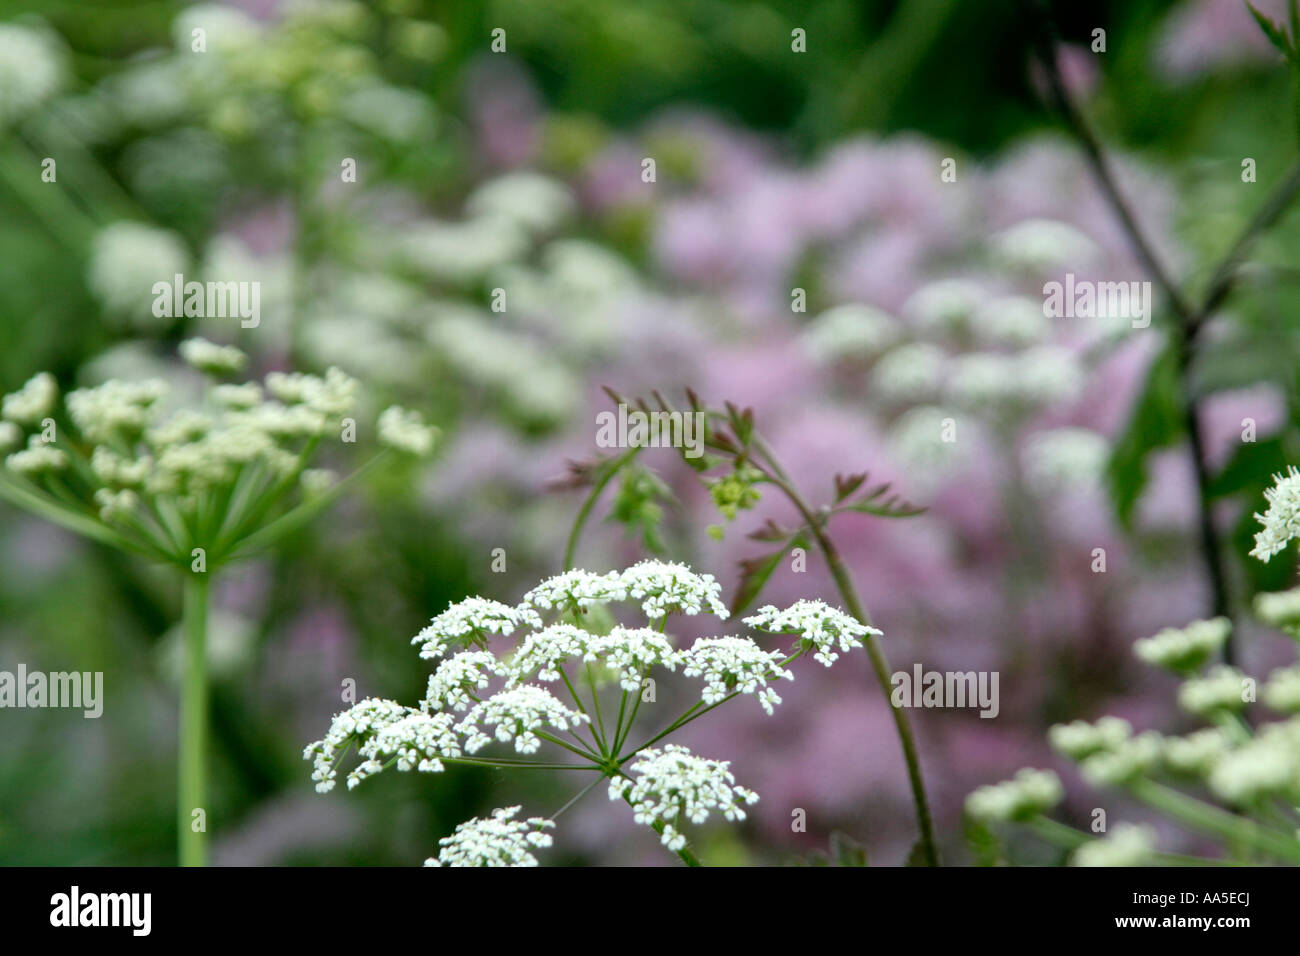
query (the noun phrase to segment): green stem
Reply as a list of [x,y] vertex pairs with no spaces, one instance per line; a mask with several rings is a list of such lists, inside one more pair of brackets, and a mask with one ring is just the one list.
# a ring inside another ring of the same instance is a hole
[[[688,847],[684,846],[680,849],[674,851],[681,860],[689,867],[700,867],[703,865]],[[665,829],[665,825],[662,820],[655,819],[651,825],[653,830],[662,837]],[[630,806],[635,806],[625,792],[623,796],[624,801]]]
[[[1047,817],[1039,816],[1027,822],[1027,827],[1046,841],[1057,844],[1069,850],[1073,850],[1096,839],[1093,835]],[[1153,858],[1158,865],[1177,866],[1235,866],[1246,865],[1230,860],[1221,860],[1174,853],[1154,853]]]
[[1150,780],[1138,779],[1130,785],[1131,792],[1139,799],[1166,814],[1182,821],[1192,828],[1213,834],[1236,844],[1250,846],[1285,862],[1300,863],[1300,842],[1285,834]]
[[[904,709],[893,702],[890,668],[885,653],[874,636],[868,635],[862,642],[884,697],[889,703],[905,760],[920,833],[920,842],[926,865],[939,866],[940,861],[918,755],[910,722]],[[755,441],[774,473],[767,476],[787,497],[805,520],[827,563],[848,612],[863,624],[871,625],[871,617],[858,595],[852,576],[833,542],[800,494],[794,488],[766,445],[756,436]]]
[[594,481],[592,488],[577,514],[566,545],[564,557],[564,570],[573,569],[577,547],[585,524],[600,495],[609,482],[642,449],[634,447],[615,459],[606,463],[599,478]]
[[[206,753],[208,710],[206,643],[210,582],[206,573],[189,573],[184,582],[183,603],[183,624],[184,644],[181,695],[178,794],[178,840],[180,866],[206,866],[206,829],[208,809],[206,805]],[[203,809],[202,829],[195,830],[194,809]]]

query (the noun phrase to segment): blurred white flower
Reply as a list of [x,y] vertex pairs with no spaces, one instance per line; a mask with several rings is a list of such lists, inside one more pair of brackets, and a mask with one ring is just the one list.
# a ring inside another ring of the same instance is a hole
[[30,426],[37,425],[54,410],[58,397],[58,387],[53,375],[47,372],[41,372],[29,379],[18,391],[5,395],[0,403],[0,414],[11,423]]
[[165,282],[170,288],[176,275],[185,273],[189,261],[186,247],[179,236],[170,231],[123,220],[107,226],[95,236],[91,251],[88,280],[91,290],[112,317],[140,330],[157,330],[167,327],[174,321],[172,317],[154,315],[154,283]]
[[994,257],[998,263],[1014,270],[1036,274],[1067,268],[1075,270],[1084,270],[1099,258],[1100,250],[1090,238],[1074,226],[1061,221],[1045,219],[1031,219],[1022,221],[995,235],[991,241]]
[[55,38],[47,32],[9,23],[0,23],[0,129],[25,116],[60,89],[65,75],[64,52]]
[[835,306],[816,317],[802,336],[805,348],[811,357],[818,362],[827,363],[838,360],[864,360],[873,357],[896,342],[901,334],[898,322],[890,315],[871,306],[854,303]]
[[1055,772],[1026,769],[1019,770],[1013,779],[981,787],[966,797],[965,810],[972,818],[988,823],[1026,820],[1050,810],[1060,802],[1064,794],[1063,788]]
[[1106,837],[1088,842],[1079,847],[1071,857],[1070,862],[1072,866],[1103,867],[1129,867],[1149,865],[1155,850],[1155,831],[1149,826],[1118,823]]
[[1102,435],[1085,428],[1065,427],[1033,433],[1027,441],[1022,454],[1027,481],[1039,491],[1047,493],[1071,487],[1096,487],[1103,473],[1109,454],[1109,444]]
[[431,426],[425,425],[419,413],[396,406],[392,406],[381,413],[378,419],[378,427],[380,440],[383,444],[406,451],[414,455],[422,457],[428,456],[432,451],[438,430]]
[[544,234],[552,231],[564,223],[574,211],[575,203],[570,191],[564,184],[535,172],[517,170],[482,184],[470,195],[465,206],[466,212],[473,217],[497,217],[516,223],[532,234]]

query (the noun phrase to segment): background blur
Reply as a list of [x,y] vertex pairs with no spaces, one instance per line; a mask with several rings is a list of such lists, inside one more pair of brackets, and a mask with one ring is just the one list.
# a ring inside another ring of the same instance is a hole
[[[352,793],[314,794],[301,748],[324,733],[348,676],[360,694],[418,700],[428,674],[408,640],[450,601],[475,592],[510,602],[556,570],[582,493],[554,488],[572,461],[591,459],[602,387],[750,404],[772,445],[814,500],[830,494],[833,474],[867,469],[928,511],[910,520],[845,517],[835,530],[897,669],[998,670],[1002,712],[912,711],[947,859],[976,861],[959,819],[965,793],[1025,765],[1063,767],[1044,742],[1050,723],[1117,712],[1139,727],[1179,728],[1168,681],[1132,661],[1132,640],[1210,613],[1190,458],[1167,410],[1173,393],[1159,324],[1042,318],[1042,284],[1057,278],[1148,279],[1076,147],[1042,103],[1021,7],[1005,0],[754,2],[702,0],[177,4],[0,0],[0,393],[49,368],[66,388],[114,376],[171,375],[175,343],[195,333],[241,345],[262,370],[343,366],[377,396],[420,409],[445,435],[434,461],[381,475],[270,557],[230,575],[216,596],[212,835],[217,864],[415,864],[458,822],[508,801],[540,814],[565,803],[564,783],[457,767],[440,776],[387,774]],[[0,669],[104,670],[104,718],[57,710],[0,712],[0,862],[11,864],[167,864],[174,858],[175,632],[180,602],[167,577],[6,507],[0,510]],[[1239,0],[1056,3],[1061,71],[1111,152],[1137,215],[1177,274],[1196,290],[1297,153],[1289,77]],[[725,708],[685,737],[763,795],[749,823],[706,832],[700,854],[712,862],[795,862],[824,847],[837,829],[864,843],[873,862],[901,863],[916,833],[890,715],[861,657],[825,673],[806,669],[775,720]],[[1243,284],[1210,331],[1194,377],[1234,602],[1293,581],[1292,560],[1248,561],[1250,524],[1270,474],[1297,460],[1297,230],[1286,219],[1257,246]],[[657,525],[666,553],[735,586],[737,562],[763,548],[744,535],[783,510],[767,499],[711,539],[704,527],[723,520],[681,462],[648,454],[666,486],[610,491]],[[599,795],[567,817],[547,863],[671,863],[653,835]],[[263,323],[152,319],[140,291],[173,275],[261,281]],[[645,541],[598,521],[583,540],[580,563],[603,570],[644,556]],[[778,569],[766,599],[835,598],[826,570],[810,555],[807,575]],[[1238,636],[1248,672],[1279,662],[1286,640],[1246,624]],[[955,445],[939,443],[934,421],[955,411],[964,429]],[[1076,788],[1065,816],[1084,821],[1095,798]],[[808,810],[808,833],[789,832],[794,807]],[[491,311],[491,289],[508,289],[508,311]],[[57,157],[57,183],[40,181],[45,156]],[[939,181],[943,159],[956,159],[957,182]],[[507,572],[491,573],[492,549],[505,548]],[[340,181],[342,159],[356,160],[356,183]],[[793,29],[806,30],[807,53],[791,52]],[[1245,157],[1256,160],[1258,183],[1242,183]],[[657,182],[642,182],[643,158],[656,159]],[[791,311],[793,288],[806,290],[807,311]],[[205,30],[207,52],[191,52],[193,29]]]

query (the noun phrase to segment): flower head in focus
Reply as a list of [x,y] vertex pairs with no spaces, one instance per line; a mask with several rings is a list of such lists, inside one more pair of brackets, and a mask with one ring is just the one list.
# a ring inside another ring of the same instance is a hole
[[[333,789],[343,757],[355,745],[360,762],[347,775],[349,789],[385,768],[438,774],[453,763],[523,770],[585,769],[609,781],[609,796],[629,803],[636,821],[654,828],[664,846],[692,862],[683,826],[703,823],[714,813],[729,821],[742,820],[758,794],[735,783],[727,762],[700,757],[664,738],[737,696],[753,696],[768,716],[782,703],[773,684],[795,678],[789,665],[809,651],[826,666],[876,630],[816,601],[781,610],[769,606],[749,621],[770,632],[799,635],[789,654],[764,649],[746,635],[704,638],[681,650],[668,626],[672,616],[728,615],[715,579],[676,562],[644,561],[620,571],[569,570],[538,583],[517,607],[476,595],[451,605],[413,639],[423,659],[438,660],[418,708],[370,698],[334,716],[326,736],[305,748],[318,792]],[[443,844],[435,865],[536,865],[529,848],[549,845],[554,818],[515,822],[516,806],[461,825]],[[698,685],[698,701],[654,733],[631,742],[643,701],[654,699],[655,672],[669,672]],[[619,604],[645,619],[647,626],[621,620],[615,612]],[[546,746],[555,756],[530,759]],[[509,757],[496,754],[500,745],[509,745]]]

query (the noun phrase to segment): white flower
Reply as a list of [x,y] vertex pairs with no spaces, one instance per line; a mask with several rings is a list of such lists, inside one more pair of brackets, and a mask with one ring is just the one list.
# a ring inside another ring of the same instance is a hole
[[665,636],[652,628],[627,628],[617,625],[606,636],[595,639],[594,648],[604,655],[608,664],[618,671],[621,688],[630,693],[640,692],[642,686],[643,676],[652,666],[661,665],[671,671],[676,669],[680,656]]
[[818,362],[826,363],[843,359],[866,359],[874,356],[897,341],[900,332],[898,323],[893,317],[874,307],[854,303],[833,307],[817,317],[803,335],[805,350]]
[[327,429],[329,421],[324,414],[305,404],[294,404],[286,405],[273,401],[266,401],[247,409],[232,409],[226,420],[230,425],[244,426],[277,439],[318,436],[323,435]]
[[849,651],[858,646],[868,636],[882,636],[883,632],[858,621],[850,615],[816,600],[801,600],[782,611],[772,605],[763,606],[752,616],[744,619],[745,623],[759,630],[782,634],[798,634],[807,647],[814,649],[814,659],[828,667],[839,657],[838,650]]
[[1254,602],[1254,609],[1257,616],[1266,623],[1283,629],[1294,629],[1300,626],[1300,588],[1294,588],[1284,592],[1262,593],[1257,595]]
[[106,446],[100,445],[93,450],[91,461],[91,468],[97,478],[108,485],[135,487],[142,486],[154,468],[152,457],[145,455],[138,459],[127,459]]
[[168,392],[168,386],[162,380],[154,379],[137,382],[130,382],[113,379],[93,388],[77,389],[66,396],[66,405],[69,415],[83,436],[89,441],[97,444],[110,443],[119,438],[133,438],[152,421],[154,404]]
[[0,129],[25,115],[58,91],[63,81],[64,71],[63,55],[53,38],[47,33],[8,23],[0,24]]
[[299,479],[304,494],[311,497],[318,497],[337,484],[337,474],[329,469],[312,469],[303,469]]
[[584,609],[596,604],[625,600],[628,593],[619,572],[597,574],[580,569],[573,569],[547,579],[541,582],[524,596],[524,603],[543,610],[560,609]]
[[1019,771],[1013,779],[981,787],[966,797],[965,810],[971,817],[986,822],[1007,822],[1028,819],[1048,811],[1059,803],[1065,793],[1056,773],[1025,768]]
[[524,607],[513,607],[481,597],[473,597],[449,605],[448,609],[434,618],[410,643],[421,644],[420,658],[431,659],[441,656],[449,646],[458,643],[474,643],[485,647],[489,636],[494,634],[509,635],[519,626],[540,626],[540,619],[532,609]]
[[924,328],[937,331],[962,326],[972,315],[987,295],[979,284],[964,279],[941,279],[923,286],[910,296],[903,306],[903,312],[912,317]]
[[500,675],[503,671],[500,663],[494,655],[485,651],[463,651],[443,660],[428,680],[426,695],[421,705],[432,710],[449,709],[463,711],[473,703],[469,693],[488,687],[492,677]]
[[1102,475],[1109,455],[1109,446],[1105,438],[1097,433],[1085,428],[1064,427],[1035,433],[1026,442],[1023,454],[1026,476],[1031,485],[1041,492],[1050,492],[1069,487],[1095,487]]
[[135,510],[139,503],[138,495],[133,491],[126,489],[115,492],[106,488],[99,488],[94,495],[94,501],[100,507],[99,515],[104,522],[111,522]]
[[1266,725],[1259,729],[1255,738],[1221,756],[1210,772],[1207,782],[1212,792],[1228,803],[1239,806],[1251,804],[1265,797],[1276,795],[1286,798],[1300,791],[1300,722],[1293,720]]
[[723,620],[729,616],[729,612],[719,599],[721,587],[711,574],[698,575],[684,564],[648,560],[641,562],[622,572],[620,579],[630,598],[641,600],[643,612],[654,621],[674,612],[690,615],[700,614],[706,602],[712,613]]
[[1300,535],[1300,474],[1294,466],[1288,466],[1287,476],[1274,475],[1275,486],[1264,492],[1268,507],[1264,514],[1254,514],[1264,527],[1255,536],[1255,546],[1249,554],[1265,562],[1282,551],[1292,539]]
[[1042,345],[1014,355],[995,353],[969,353],[956,359],[947,386],[947,396],[957,404],[990,415],[1025,411],[1073,399],[1082,388],[1083,374],[1075,357],[1063,347]]
[[538,234],[552,231],[567,219],[575,207],[574,200],[566,185],[534,172],[520,171],[503,175],[480,186],[467,200],[465,209],[473,217],[499,217],[516,223],[531,233]]
[[40,435],[31,435],[27,448],[9,455],[6,459],[6,466],[17,473],[32,477],[49,472],[63,470],[67,465],[67,457],[64,452],[43,441]]
[[482,277],[491,270],[523,257],[529,246],[526,232],[515,220],[500,216],[488,216],[461,222],[427,222],[412,227],[398,240],[396,252],[403,264],[418,271],[432,279],[456,283],[468,283]]
[[89,286],[108,312],[123,318],[131,325],[147,329],[156,329],[170,325],[174,318],[154,315],[154,285],[162,281],[168,288],[163,294],[170,299],[175,275],[185,273],[189,255],[181,238],[173,232],[125,220],[105,227],[94,237],[89,267]]
[[341,114],[353,123],[397,144],[410,145],[432,130],[434,123],[434,112],[425,97],[415,91],[382,84],[370,84],[357,89],[345,96],[339,105]]
[[980,306],[972,320],[973,328],[980,341],[989,345],[1023,347],[1037,343],[1048,335],[1049,325],[1041,301],[1019,296],[1009,296],[994,299]]
[[1155,831],[1149,826],[1118,823],[1105,838],[1093,840],[1080,846],[1071,857],[1070,862],[1072,866],[1103,867],[1128,867],[1149,865],[1155,849]]
[[681,746],[669,744],[662,749],[653,748],[641,751],[628,769],[630,775],[611,779],[609,790],[610,800],[627,799],[633,807],[636,822],[648,825],[661,821],[664,825],[661,842],[674,852],[685,847],[686,839],[678,830],[681,816],[695,824],[704,823],[712,811],[719,813],[728,821],[744,820],[746,816],[743,805],[756,803],[759,795],[743,787],[734,785],[734,777],[729,770],[729,762],[700,758]]
[[1230,748],[1230,740],[1220,728],[1206,728],[1181,737],[1166,738],[1162,741],[1164,762],[1173,772],[1201,777],[1209,772],[1217,762]]
[[1096,786],[1117,786],[1125,784],[1151,771],[1156,765],[1163,751],[1163,740],[1159,734],[1153,731],[1148,731],[1116,744],[1113,748],[1098,752],[1082,761],[1080,769],[1085,779]]
[[871,381],[872,388],[884,399],[891,402],[906,403],[936,395],[945,376],[947,359],[942,350],[928,343],[913,342],[898,346],[879,359],[872,372]]
[[1204,716],[1212,715],[1224,711],[1240,710],[1245,706],[1244,693],[1245,675],[1238,669],[1221,664],[1209,672],[1205,677],[1186,681],[1180,688],[1178,697],[1180,705],[1189,712]]
[[204,30],[207,50],[202,56],[233,53],[256,42],[258,38],[259,28],[257,21],[242,11],[219,3],[201,3],[183,8],[172,22],[172,37],[177,47],[188,52],[191,48],[193,30],[199,28]]
[[1231,621],[1225,617],[1218,617],[1208,620],[1196,621],[1183,628],[1165,628],[1152,637],[1141,639],[1134,644],[1134,652],[1138,658],[1150,664],[1183,674],[1197,670],[1222,648],[1231,630]]
[[1097,258],[1099,251],[1095,243],[1087,236],[1071,225],[1060,221],[1044,219],[1030,219],[1019,222],[995,235],[991,240],[995,258],[1010,268],[1035,273],[1066,267],[1084,269]]
[[263,391],[261,385],[255,381],[239,384],[220,384],[213,388],[212,393],[213,399],[220,405],[228,409],[243,410],[250,410],[263,402]]
[[54,410],[58,397],[58,387],[54,378],[49,372],[42,372],[29,379],[20,390],[4,396],[1,406],[3,417],[11,422],[31,426],[37,425]]
[[705,704],[716,704],[733,693],[754,694],[767,714],[772,715],[774,706],[782,700],[768,684],[769,680],[794,679],[794,674],[781,666],[782,656],[779,652],[762,650],[753,640],[741,637],[721,637],[709,639],[700,639],[682,655],[686,677],[703,677],[706,682],[702,697]]
[[465,750],[472,754],[491,742],[491,737],[478,728],[480,723],[495,728],[495,738],[503,744],[513,740],[516,751],[527,754],[533,753],[540,747],[541,739],[534,731],[547,726],[563,731],[578,726],[589,719],[587,715],[569,708],[543,687],[527,684],[505,689],[475,705],[466,716],[457,729],[466,736]]
[[277,398],[289,405],[301,404],[322,416],[332,419],[337,419],[352,411],[360,384],[337,367],[330,367],[323,378],[311,374],[272,372],[266,376],[265,383],[267,390]]
[[1092,724],[1080,720],[1065,724],[1052,726],[1049,731],[1049,742],[1054,749],[1074,760],[1081,760],[1101,751],[1113,751],[1132,736],[1132,728],[1128,722],[1120,718],[1106,716]]
[[1279,713],[1293,713],[1300,712],[1300,665],[1294,665],[1288,668],[1275,669],[1269,674],[1269,679],[1262,692],[1262,698],[1267,707]]
[[182,342],[178,348],[183,359],[194,368],[212,375],[224,375],[236,373],[243,369],[247,361],[246,354],[235,346],[221,346],[199,337],[195,337]]
[[0,452],[9,451],[22,443],[23,431],[19,426],[10,421],[0,421]]
[[478,867],[538,866],[538,860],[531,854],[533,849],[551,847],[552,836],[542,831],[556,826],[552,820],[536,817],[518,821],[513,819],[522,807],[515,806],[494,810],[491,818],[475,818],[458,825],[454,834],[439,841],[441,848],[438,858],[430,858],[425,861],[426,866]]
[[404,409],[398,406],[392,406],[380,414],[378,421],[379,440],[385,444],[421,457],[429,455],[432,450],[437,432],[435,428],[425,425],[417,412]]
[[969,460],[969,443],[954,441],[955,433],[950,434],[949,429],[955,427],[956,417],[950,412],[937,406],[922,405],[910,408],[891,424],[888,436],[891,450],[912,471],[912,483],[925,492],[934,492],[946,480]]
[[401,771],[441,772],[444,768],[440,758],[461,756],[459,741],[450,715],[445,713],[427,714],[389,700],[370,698],[333,717],[327,736],[304,749],[304,759],[314,759],[315,768],[311,778],[317,782],[316,791],[324,793],[334,788],[339,750],[354,740],[359,743],[358,754],[363,760],[348,776],[349,789],[385,768],[383,758],[396,757],[396,766]]
[[537,679],[546,682],[561,680],[561,666],[568,658],[576,658],[586,662],[596,661],[598,657],[595,644],[597,638],[577,626],[560,623],[528,635],[511,658],[506,672],[512,684],[527,680],[535,675]]

